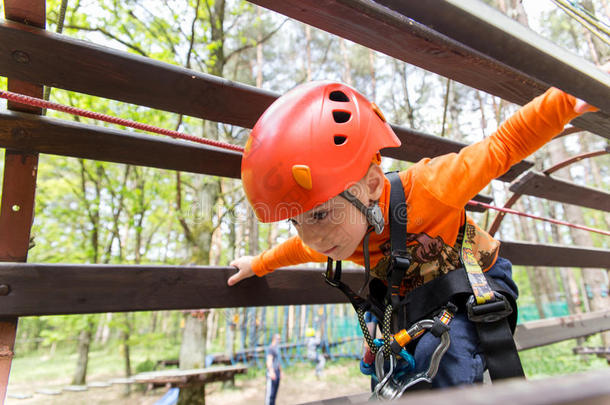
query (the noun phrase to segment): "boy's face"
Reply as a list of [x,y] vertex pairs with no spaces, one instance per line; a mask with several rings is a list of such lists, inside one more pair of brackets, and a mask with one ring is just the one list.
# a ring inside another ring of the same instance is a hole
[[[368,226],[365,216],[352,204],[340,196],[336,196],[324,203],[304,213],[290,219],[291,223],[295,226],[302,241],[311,248],[335,260],[344,260],[351,256],[364,238]],[[366,194],[362,188],[354,187],[349,189],[366,205],[370,204],[368,200],[364,202],[364,194]]]

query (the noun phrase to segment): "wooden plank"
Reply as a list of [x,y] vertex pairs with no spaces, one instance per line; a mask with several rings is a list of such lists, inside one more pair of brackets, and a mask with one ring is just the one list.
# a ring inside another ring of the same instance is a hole
[[[390,403],[399,405],[419,405],[423,404],[446,405],[464,404],[479,405],[485,405],[491,402],[499,404],[540,405],[604,405],[610,403],[610,370],[606,369],[534,380],[519,379],[498,381],[491,384],[478,384],[470,386],[453,387],[440,390],[432,390],[410,391],[402,397]],[[360,394],[306,403],[310,405],[326,405],[371,404],[368,400],[370,394]]]
[[[10,287],[10,294],[0,297],[0,316],[12,316],[131,311],[171,309],[219,308],[253,306],[294,305],[317,303],[346,303],[346,297],[337,289],[329,286],[322,280],[322,269],[283,269],[263,278],[254,277],[243,281],[234,287],[228,287],[225,280],[236,271],[233,267],[99,265],[43,264],[0,263],[0,281]],[[363,281],[362,270],[345,270],[344,279],[356,289]]]
[[606,112],[610,112],[610,76],[583,58],[562,48],[497,10],[478,0],[429,0],[425,2],[394,0],[374,0],[378,3],[386,6],[433,29],[514,69],[549,84],[560,88],[598,107]]
[[[131,54],[121,52],[44,31],[34,33],[24,32],[15,25],[3,21],[0,25],[0,37],[7,39],[0,42],[0,75],[11,75],[35,82],[84,93],[221,122],[251,128],[261,114],[279,95],[256,88]],[[426,157],[432,157],[447,153],[458,152],[465,144],[422,133],[399,126],[392,126],[403,143],[403,147],[383,150],[382,155],[402,160],[414,162]],[[519,174],[534,165],[530,162],[520,162],[499,179],[510,182]],[[25,64],[17,61],[13,55],[15,48],[27,56]],[[93,75],[97,80],[90,80]],[[69,70],[71,74],[64,74]]]
[[[251,128],[258,117],[275,99],[277,95],[256,88],[137,55],[118,51],[45,31],[27,32],[18,29],[18,25],[10,22],[1,22],[0,30],[0,74],[32,82],[159,109]],[[15,58],[15,50],[28,57]]]
[[[180,309],[211,308],[338,303],[346,302],[346,297],[336,289],[325,284],[321,277],[323,269],[281,269],[265,277],[247,279],[233,287],[228,287],[225,280],[236,271],[233,267],[181,266],[89,265],[0,263],[0,282],[10,288],[10,294],[0,297],[0,316],[14,316]],[[543,265],[567,267],[571,266],[602,267],[608,265],[610,251],[543,246],[542,253],[536,254],[539,245],[522,244],[514,248],[515,256],[500,254],[519,264],[520,252],[525,251],[525,257],[537,262],[539,255],[550,255]],[[344,280],[356,291],[363,281],[362,270],[344,270]],[[564,249],[567,256],[577,256],[577,260],[565,260],[561,264],[553,262],[553,256],[562,256]],[[596,256],[596,261],[586,261],[589,254]]]
[[[548,88],[545,82],[514,69],[452,39],[428,28],[399,13],[371,0],[250,0],[251,2],[350,40],[393,57],[518,104],[524,104]],[[574,125],[606,137],[610,137],[610,116],[606,113],[587,114],[574,120]],[[420,6],[432,13],[437,9],[427,2],[399,1],[401,5]],[[572,76],[563,77],[559,87],[567,89],[579,84]],[[486,30],[476,34],[483,42],[487,41]],[[554,65],[543,77],[555,72]],[[497,48],[504,51],[502,47]]]
[[[49,118],[9,112],[0,114],[0,146],[26,152],[36,152],[152,167],[235,178],[240,178],[241,153],[191,142],[176,140],[166,137],[139,134],[133,132]],[[104,144],[103,148],[97,147]]]
[[[146,135],[123,130],[118,130],[68,121],[17,113],[0,113],[0,147],[26,152],[36,152],[104,161],[221,176],[240,179],[241,153],[191,142],[176,140],[167,137]],[[483,195],[477,195],[474,200],[489,203],[493,198]],[[467,205],[468,210],[481,212],[485,210]],[[92,148],[91,145],[101,145],[105,148]]]
[[600,190],[578,185],[564,180],[559,179],[534,171],[528,171],[516,180],[509,188],[514,193],[529,195],[559,202],[605,211],[610,211],[610,193]]
[[235,374],[242,374],[247,371],[247,367],[243,366],[213,366],[208,368],[190,369],[185,370],[179,369],[165,370],[140,373],[132,377],[136,383],[147,383],[164,384],[168,383],[172,384],[179,383],[195,383],[204,384],[209,382],[222,381],[233,378]]
[[515,265],[520,265],[554,267],[575,267],[610,268],[610,250],[561,245],[535,244],[520,242],[501,241],[501,243],[499,255],[508,259]]
[[[2,194],[0,205],[0,261],[26,261],[29,247],[31,227],[33,221],[38,160],[38,153],[21,153],[7,150],[5,154]],[[20,27],[26,29],[33,26],[44,29],[46,21],[46,2],[42,0],[4,0],[4,12],[7,19],[21,22]],[[0,403],[4,403],[8,384],[18,321],[16,317],[0,317]],[[9,77],[7,83],[8,90],[36,97],[42,97],[43,91],[42,86],[18,80],[13,77]],[[42,113],[39,109],[15,103],[8,103],[8,109],[31,112],[35,114]],[[10,294],[10,286],[0,283],[0,297]],[[19,60],[19,53],[12,52],[14,56]]]
[[515,340],[518,351],[546,345],[562,341],[586,336],[610,330],[610,310],[571,315],[563,317],[537,320],[518,325],[515,331]]

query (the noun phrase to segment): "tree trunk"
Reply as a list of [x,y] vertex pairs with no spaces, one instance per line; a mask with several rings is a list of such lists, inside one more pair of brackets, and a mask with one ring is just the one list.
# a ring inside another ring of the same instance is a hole
[[86,328],[80,331],[78,340],[77,357],[77,363],[75,373],[72,380],[72,385],[83,385],[86,383],[86,379],[88,360],[88,356],[91,340],[91,333],[90,329]]
[[[206,347],[205,342],[207,324],[204,311],[198,313],[197,317],[190,314],[186,314],[185,324],[180,352],[179,365],[179,369],[188,369],[205,368]],[[199,386],[181,387],[177,404],[180,405],[205,405],[205,385]]]
[[[130,355],[130,346],[129,341],[131,333],[131,322],[129,313],[123,313],[123,319],[124,323],[121,329],[121,345],[123,354],[124,364],[125,378],[129,377],[132,375]],[[130,384],[125,384],[125,395],[129,395],[131,390]]]

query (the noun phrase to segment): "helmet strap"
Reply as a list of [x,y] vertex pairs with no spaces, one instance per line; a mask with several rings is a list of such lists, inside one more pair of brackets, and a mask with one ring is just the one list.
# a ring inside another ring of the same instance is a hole
[[384,228],[384,221],[383,214],[381,210],[377,201],[374,201],[371,206],[367,207],[355,196],[351,193],[346,190],[339,194],[341,196],[347,200],[358,209],[359,209],[366,218],[369,225],[372,226],[377,234],[381,234]]
[[363,284],[361,288],[359,289],[358,294],[362,294],[362,293],[369,282],[370,276],[370,259],[369,242],[369,238],[373,228],[372,226],[369,226],[363,240],[363,249],[365,273],[365,279]]

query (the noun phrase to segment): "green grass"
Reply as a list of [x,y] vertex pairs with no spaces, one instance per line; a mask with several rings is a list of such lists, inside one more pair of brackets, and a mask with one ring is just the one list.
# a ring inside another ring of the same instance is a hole
[[[48,350],[44,350],[16,356],[12,362],[10,382],[14,384],[28,383],[38,381],[56,381],[63,383],[72,379],[76,365],[77,355],[66,350],[58,350],[51,356]],[[123,355],[119,347],[113,347],[102,350],[91,350],[89,354],[88,373],[88,380],[93,381],[96,376],[111,377],[119,377],[124,376],[124,364]],[[179,346],[169,346],[167,347],[158,347],[154,349],[133,347],[130,350],[130,355],[132,372],[135,372],[137,365],[147,360],[157,361],[178,358]]]
[[[608,368],[608,363],[605,359],[599,358],[593,355],[581,356],[573,354],[572,349],[577,346],[576,340],[570,340],[550,345],[519,352],[521,359],[527,378],[544,378],[550,376],[562,375]],[[601,337],[598,335],[588,339],[582,346],[602,346]]]
[[[528,378],[542,378],[550,376],[569,374],[591,370],[604,369],[608,367],[606,360],[592,356],[580,356],[572,354],[572,348],[577,345],[575,339],[543,347],[527,350],[520,353],[525,372]],[[70,381],[76,365],[76,354],[65,350],[58,350],[51,356],[47,349],[36,352],[16,356],[12,363],[10,384],[23,384],[37,382],[64,384]],[[89,353],[88,380],[93,381],[98,378],[120,377],[124,375],[123,357],[119,347],[113,349],[93,350]],[[131,364],[134,373],[137,365],[148,360],[155,363],[157,360],[178,358],[179,346],[166,345],[157,347],[152,350],[146,347],[131,347]],[[345,374],[338,376],[327,376],[339,385],[344,378],[358,378],[360,374],[356,360],[340,359],[332,362],[332,365],[345,366]],[[294,375],[301,375],[311,371],[312,365],[306,362],[301,363],[293,363],[285,368],[285,372]],[[238,380],[255,378],[264,376],[264,369],[251,367],[246,374],[237,376]],[[602,346],[601,338],[595,335],[582,345],[588,346]]]

